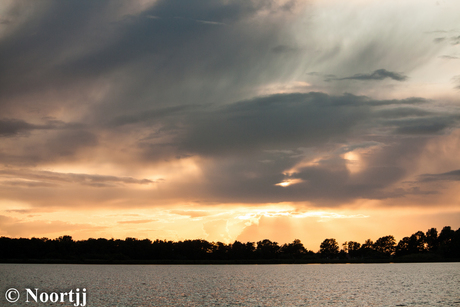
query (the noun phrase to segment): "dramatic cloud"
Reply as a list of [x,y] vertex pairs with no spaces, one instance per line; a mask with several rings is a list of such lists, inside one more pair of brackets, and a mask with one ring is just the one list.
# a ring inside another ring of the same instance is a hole
[[[456,195],[460,132],[458,39],[458,1],[447,0],[435,5],[431,0],[410,0],[399,3],[377,1],[203,0],[164,0],[117,2],[54,1],[30,3],[13,1],[0,4],[0,213],[4,217],[0,229],[4,235],[55,234],[56,228],[86,237],[94,230],[102,236],[160,236],[171,239],[199,237],[225,241],[259,235],[272,224],[274,234],[282,226],[297,225],[313,211],[326,216],[362,217],[360,226],[378,210],[396,210],[401,217],[415,207],[429,214],[435,209],[441,222],[458,205]],[[346,218],[324,218],[335,225]],[[44,229],[48,220],[50,231]]]
[[333,138],[338,138],[349,133],[352,128],[356,126],[369,115],[369,107],[364,105],[365,97],[348,96],[340,97],[331,97],[322,93],[310,93],[306,94],[297,94],[275,95],[236,103],[202,116],[198,115],[193,117],[184,137],[181,141],[183,149],[202,154],[211,154],[216,153],[225,154],[256,149],[277,149],[287,147],[308,147],[327,142]]

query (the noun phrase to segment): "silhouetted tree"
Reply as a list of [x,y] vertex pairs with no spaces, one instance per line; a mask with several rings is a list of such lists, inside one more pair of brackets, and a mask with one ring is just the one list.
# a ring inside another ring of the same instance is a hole
[[359,255],[366,258],[373,257],[377,254],[376,253],[374,250],[374,244],[372,240],[370,239],[366,239],[368,240],[365,240],[364,244],[362,244],[359,250]]
[[428,240],[426,235],[421,231],[416,232],[409,237],[405,237],[399,241],[398,246],[397,244],[396,249],[395,256],[401,256],[411,254],[415,254],[427,252],[429,250],[434,250],[437,239],[437,232],[435,228],[431,228],[433,229],[428,230],[427,234],[429,235],[429,239],[431,243],[431,245],[427,243]]
[[374,250],[378,252],[386,255],[389,256],[393,254],[395,250],[395,247],[396,243],[394,237],[391,235],[387,236],[385,236],[378,239],[373,245]]
[[230,245],[230,251],[229,249],[230,258],[233,259],[250,259],[254,257],[254,253],[255,249],[254,243],[252,242],[243,243],[239,241],[235,241],[234,243]]
[[450,253],[451,253],[449,257],[459,259],[460,257],[460,228],[456,230],[452,237],[451,242],[451,246]]
[[64,259],[73,258],[76,256],[75,251],[75,245],[76,245],[71,236],[66,235],[58,238],[54,240],[54,244],[56,248],[57,253]]
[[439,239],[440,243],[445,245],[450,243],[451,240],[454,234],[454,231],[452,230],[450,226],[445,226],[442,230],[439,236]]
[[439,236],[439,247],[440,251],[443,256],[448,258],[453,257],[454,252],[455,248],[453,248],[455,243],[453,240],[455,237],[455,231],[452,230],[450,226],[445,226],[442,230]]
[[158,240],[158,239],[153,242],[152,243],[152,247],[153,259],[174,259],[174,241]]
[[258,241],[257,244],[256,252],[258,256],[262,258],[269,259],[276,258],[280,248],[277,242],[273,242],[267,239],[262,240],[264,241]]
[[197,239],[195,240],[186,240],[182,242],[178,242],[175,246],[175,251],[180,255],[180,259],[189,259],[193,260],[204,259],[209,259],[212,252],[212,244],[205,240]]
[[213,257],[213,259],[217,259],[222,260],[228,259],[229,254],[230,246],[227,245],[221,242],[216,242],[218,243],[212,243],[213,247],[212,251]]
[[411,234],[409,245],[409,252],[412,253],[420,253],[426,251],[426,247],[425,246],[426,242],[426,238],[424,233],[421,231],[419,231],[412,235]]
[[[62,236],[53,240],[45,238],[24,238],[14,239],[0,236],[0,258],[4,261],[31,261],[43,259],[54,261],[89,261],[147,260],[220,260],[271,259],[282,258],[289,259],[310,259],[318,257],[315,253],[306,250],[301,242],[297,239],[280,247],[277,242],[273,242],[267,239],[257,242],[257,249],[254,242],[243,243],[238,241],[228,245],[222,242],[212,243],[200,239],[175,242],[163,240],[157,240],[153,242],[148,239],[141,240],[129,237],[124,240],[108,240],[103,238],[74,241],[71,236]],[[321,244],[319,254],[323,257],[343,258],[348,257],[364,257],[370,259],[380,258],[394,253],[396,257],[431,252],[441,259],[460,260],[460,229],[453,231],[450,226],[445,226],[438,237],[435,227],[430,229],[425,233],[419,231],[400,240],[397,246],[392,235],[379,238],[374,244],[369,238],[362,246],[358,243],[353,241],[344,242],[340,251],[336,239],[325,239]],[[426,259],[426,256],[418,259]]]
[[336,239],[332,238],[328,239],[326,239],[321,243],[320,248],[320,253],[322,257],[326,257],[327,258],[335,256],[339,253],[339,247],[337,242]]
[[426,238],[427,247],[428,251],[432,252],[437,250],[439,245],[438,237],[438,233],[436,228],[432,228],[427,231],[425,236]]
[[352,257],[356,257],[360,256],[360,252],[359,252],[361,245],[360,243],[352,241],[348,241],[348,248],[347,248],[349,256]]
[[284,256],[292,258],[299,258],[305,254],[307,252],[303,245],[299,239],[295,239],[292,243],[286,244],[283,245],[280,249],[280,251]]
[[348,253],[348,243],[346,240],[342,245],[342,251],[345,251],[343,252]]
[[405,237],[399,241],[397,247],[396,245],[395,254],[397,257],[406,255],[410,253],[410,237]]
[[363,249],[373,249],[374,244],[372,240],[371,239],[367,239],[366,241],[365,239],[365,243],[362,246]]

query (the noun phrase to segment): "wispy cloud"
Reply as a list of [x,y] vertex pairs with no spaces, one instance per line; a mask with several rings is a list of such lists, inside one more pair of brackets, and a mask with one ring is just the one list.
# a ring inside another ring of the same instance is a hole
[[113,184],[138,184],[142,185],[155,183],[156,182],[148,179],[137,179],[130,177],[121,177],[92,174],[63,173],[47,171],[37,171],[22,169],[16,170],[4,169],[0,171],[0,177],[21,179],[21,181],[17,180],[14,181],[10,180],[2,181],[1,184],[31,187],[48,187],[55,186],[61,183],[76,183],[96,187],[100,187],[113,186]]
[[365,74],[361,73],[353,75],[348,77],[338,78],[329,78],[325,79],[326,81],[343,80],[355,80],[370,81],[383,80],[388,78],[391,79],[398,81],[403,81],[407,80],[408,77],[404,75],[399,73],[393,72],[383,69],[378,69],[371,73]]
[[439,57],[445,59],[449,60],[453,60],[460,59],[460,57],[456,56],[447,55],[443,55]]
[[454,170],[452,171],[443,173],[433,174],[423,174],[419,176],[421,182],[425,182],[444,181],[460,181],[460,170]]
[[82,128],[82,125],[77,123],[65,123],[61,121],[50,119],[45,119],[45,124],[32,124],[20,119],[10,118],[4,118],[0,120],[0,137],[9,136],[13,136],[17,135],[21,133],[28,132],[35,130],[71,129],[78,129]]

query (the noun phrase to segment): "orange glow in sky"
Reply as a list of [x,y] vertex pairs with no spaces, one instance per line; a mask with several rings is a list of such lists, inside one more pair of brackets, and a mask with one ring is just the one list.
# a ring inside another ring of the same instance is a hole
[[323,239],[334,237],[340,242],[372,240],[391,234],[399,238],[434,227],[460,228],[460,30],[458,22],[459,0],[360,1],[274,1],[266,5],[215,0],[177,5],[167,1],[142,1],[102,5],[57,2],[26,4],[14,1],[0,3],[0,177],[0,236],[54,238],[69,234],[76,239],[132,237],[169,240],[202,239],[221,242],[271,240],[284,243],[299,239],[307,248],[316,251]]

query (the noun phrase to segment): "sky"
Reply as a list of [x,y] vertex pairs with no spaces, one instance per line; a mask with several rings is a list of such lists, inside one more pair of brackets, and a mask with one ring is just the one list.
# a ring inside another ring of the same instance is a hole
[[0,2],[0,236],[52,238],[70,234],[74,239],[131,237],[167,240],[201,239],[225,242],[271,240],[282,244],[298,239],[310,250],[317,251],[324,238],[336,238],[339,242],[373,240],[392,234],[397,239],[434,227],[460,227],[460,21],[460,2],[456,0],[312,0],[308,1],[248,0],[144,0],[140,1],[6,1]]

